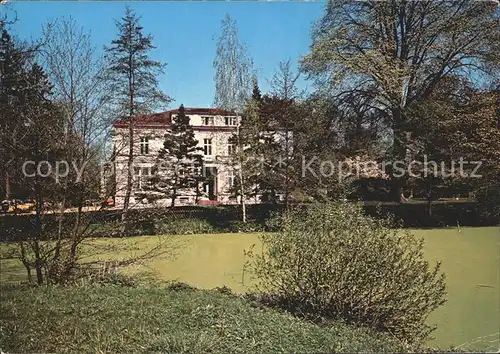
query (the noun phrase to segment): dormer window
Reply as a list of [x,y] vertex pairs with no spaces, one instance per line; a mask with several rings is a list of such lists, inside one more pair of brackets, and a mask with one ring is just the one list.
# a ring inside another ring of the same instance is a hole
[[203,116],[205,117],[202,117],[202,124],[205,125],[214,125],[214,117],[207,116]]

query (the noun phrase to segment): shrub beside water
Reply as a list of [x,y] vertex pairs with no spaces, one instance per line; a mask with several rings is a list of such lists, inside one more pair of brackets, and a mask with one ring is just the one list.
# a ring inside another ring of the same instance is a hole
[[388,220],[376,220],[365,215],[361,207],[351,203],[333,202],[325,204],[315,204],[307,208],[293,208],[274,221],[282,231],[260,235],[263,244],[262,253],[253,253],[250,266],[257,281],[256,289],[266,301],[312,319],[341,319],[377,330],[389,332],[399,339],[412,344],[421,343],[428,338],[434,328],[425,323],[430,313],[445,302],[445,278],[438,264],[431,266],[423,257],[423,240],[417,239],[408,231],[391,228]]

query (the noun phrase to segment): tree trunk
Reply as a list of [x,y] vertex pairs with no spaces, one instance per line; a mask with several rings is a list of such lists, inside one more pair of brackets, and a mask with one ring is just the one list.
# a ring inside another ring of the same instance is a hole
[[[34,263],[35,270],[37,278],[37,284],[42,285],[44,280],[42,270],[43,264],[43,260],[41,259],[39,242],[42,232],[41,207],[42,209],[43,201],[42,194],[40,188],[40,183],[37,176],[35,182],[36,213],[35,224],[35,239],[31,242],[33,242],[33,249],[35,258]],[[39,162],[38,161],[36,165],[37,167]]]
[[21,241],[19,247],[20,245],[20,255],[21,261],[23,264],[27,272],[27,274],[28,282],[31,283],[32,281],[32,276],[31,271],[32,267],[30,263],[26,254],[26,249],[24,245],[24,241]]
[[129,87],[129,149],[128,153],[126,194],[125,195],[124,204],[122,214],[122,236],[126,236],[129,230],[128,213],[131,194],[133,177],[134,141],[134,121],[135,109],[134,105],[135,101],[135,95],[134,66],[133,53],[130,51],[128,60],[129,74],[128,81]]
[[245,192],[244,188],[243,171],[242,173],[243,165],[241,156],[243,149],[241,144],[240,131],[240,122],[238,122],[237,131],[238,143],[239,165],[239,169],[238,174],[239,172],[240,186],[240,194],[242,210],[242,219],[243,223],[246,223],[246,209]]
[[288,127],[286,127],[285,144],[286,144],[285,148],[286,154],[285,178],[286,183],[285,184],[285,208],[288,209],[288,203],[290,191],[290,183],[289,170],[290,156],[289,145],[290,141],[289,136],[289,132]]
[[34,245],[35,263],[35,268],[37,279],[37,284],[39,285],[43,284],[44,280],[43,273],[43,263],[41,258],[40,257],[40,250],[38,241],[34,241]]
[[[177,188],[174,187],[173,189],[173,193],[171,199],[171,208],[173,209],[175,206],[175,202],[177,195]],[[179,183],[178,182],[176,177],[176,179],[175,184]]]
[[10,176],[8,171],[5,171],[5,198],[6,200],[10,200],[11,198],[11,189],[10,180]]
[[129,124],[129,147],[127,167],[127,176],[126,191],[122,213],[122,236],[126,236],[128,229],[128,213],[131,195],[133,178],[133,160],[134,156],[133,152],[134,144],[134,136],[133,117],[130,117]]
[[392,171],[391,180],[392,178],[392,195],[395,201],[399,203],[403,203],[407,200],[404,196],[404,187],[406,186],[408,177],[406,159],[406,133],[403,128],[403,113],[400,107],[392,109],[393,125],[393,134],[394,138],[393,145],[393,164],[397,162],[399,167],[402,161],[405,169],[401,177],[398,170],[398,176],[395,176],[395,171]]

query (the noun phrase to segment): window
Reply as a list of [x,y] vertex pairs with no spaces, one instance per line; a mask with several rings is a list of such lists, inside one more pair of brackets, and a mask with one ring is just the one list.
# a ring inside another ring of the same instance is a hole
[[140,185],[139,181],[141,172],[141,169],[138,167],[134,167],[133,179],[134,185],[135,188],[139,189],[139,185]]
[[189,197],[179,197],[179,202],[184,204],[188,204],[189,202]]
[[214,117],[210,117],[206,116],[204,117],[202,117],[202,124],[205,125],[214,125]]
[[229,172],[228,170],[227,184],[229,188],[230,188],[234,187],[235,181],[236,171],[234,170],[230,170]]
[[140,154],[148,154],[149,152],[149,137],[140,137]]
[[236,150],[235,149],[235,145],[229,142],[228,142],[227,146],[227,150],[228,156],[230,156],[234,154]]
[[232,126],[236,125],[236,117],[225,117],[225,125],[228,125]]
[[134,167],[134,186],[141,191],[146,184],[147,180],[151,175],[151,167]]
[[204,155],[212,155],[212,139],[204,139],[204,148],[203,146],[204,151]]

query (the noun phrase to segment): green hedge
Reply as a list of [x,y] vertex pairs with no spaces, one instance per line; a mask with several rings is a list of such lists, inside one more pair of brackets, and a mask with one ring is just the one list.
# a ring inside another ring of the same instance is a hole
[[[268,231],[267,221],[274,214],[279,214],[285,209],[283,205],[263,204],[248,206],[247,213],[248,224],[241,223],[241,207],[232,205],[228,206],[206,207],[193,206],[164,209],[130,210],[130,217],[132,228],[130,235],[214,233]],[[432,207],[432,214],[429,214],[428,205],[424,203],[415,204],[379,203],[373,202],[363,206],[364,210],[368,215],[376,217],[384,217],[391,214],[404,227],[419,228],[453,226],[459,224],[463,226],[481,226],[498,225],[500,220],[482,215],[479,205],[473,202],[442,202],[434,203]],[[106,211],[85,213],[83,220],[83,225],[91,225],[87,231],[91,231],[92,236],[98,237],[119,236],[121,215],[120,211]],[[34,215],[1,215],[0,220],[0,240],[16,240],[29,237],[35,232],[36,219]],[[46,237],[57,231],[58,223],[57,215],[43,215],[43,225]],[[71,230],[75,216],[73,212],[64,215],[65,232]]]

